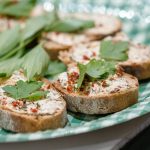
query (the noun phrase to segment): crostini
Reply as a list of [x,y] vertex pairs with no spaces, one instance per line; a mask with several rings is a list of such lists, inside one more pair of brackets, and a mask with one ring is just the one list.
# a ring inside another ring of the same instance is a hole
[[90,41],[98,40],[110,35],[112,35],[116,33],[121,30],[122,26],[120,21],[118,18],[107,15],[91,15],[83,14],[77,15],[77,14],[73,16],[73,17],[84,20],[92,20],[94,23],[94,27],[92,27],[88,29],[86,29],[77,33],[69,33],[57,32],[53,32],[43,33],[41,40],[44,41],[44,47],[48,52],[50,55],[52,59],[57,59],[58,54],[60,51],[67,50],[74,45],[76,45],[80,43],[86,43]]
[[138,98],[138,88],[139,86],[137,78],[131,75],[125,73],[119,68],[114,70],[112,66],[112,62],[106,62],[103,60],[92,60],[86,65],[78,64],[78,66],[72,66],[68,68],[68,72],[61,73],[58,78],[58,79],[54,84],[55,88],[62,93],[65,100],[66,100],[67,106],[68,109],[74,112],[78,112],[86,114],[104,114],[116,112],[126,108],[131,105],[135,104],[137,102]]
[[[147,46],[130,42],[128,42],[128,47],[126,51],[127,55],[127,59],[123,59],[122,61],[118,60],[118,65],[124,69],[125,71],[126,72],[135,76],[140,80],[146,79],[150,78],[150,48]],[[101,49],[103,41],[93,41],[95,42],[90,42],[85,44],[81,44],[74,46],[68,51],[60,52],[59,55],[59,59],[67,65],[71,63],[77,63],[77,62],[85,64],[89,62],[90,60],[94,58],[97,59],[101,59]],[[119,36],[113,37],[108,37],[104,40],[109,40],[110,42],[119,43],[123,41],[128,41],[128,38],[124,37],[123,39],[119,34]],[[119,57],[117,53],[116,54],[116,58]],[[109,51],[111,56],[111,52],[113,52],[114,51]],[[119,52],[119,47],[118,50]]]
[[[61,96],[47,80],[43,79],[30,82],[28,82],[22,71],[15,71],[9,79],[5,79],[1,80],[0,87],[0,124],[1,128],[11,131],[16,132],[33,132],[43,130],[61,128],[59,127],[64,127],[67,121],[66,104],[62,97]],[[28,96],[23,94],[27,93],[31,95]]]

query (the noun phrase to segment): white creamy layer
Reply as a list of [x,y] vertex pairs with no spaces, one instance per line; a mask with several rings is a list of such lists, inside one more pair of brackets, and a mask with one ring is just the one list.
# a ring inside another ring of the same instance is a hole
[[[89,60],[96,58],[94,59],[100,59],[99,52],[100,54],[100,42],[92,42],[88,44],[81,44],[77,46],[74,46],[70,51],[70,55],[71,59],[75,61],[75,62],[79,62],[85,64],[89,62]],[[129,45],[128,56],[128,60],[126,61],[131,61],[136,63],[141,62],[145,62],[150,60],[150,48],[148,47],[143,46],[138,44],[131,44]]]
[[48,33],[47,37],[54,42],[64,45],[69,46],[71,46],[79,43],[86,42],[88,41],[88,37],[87,37],[83,34],[76,34],[66,33],[62,33],[50,32],[52,33]]
[[[129,79],[124,76],[119,76],[115,74],[116,75],[111,76],[107,79],[106,80],[102,80],[94,82],[89,82],[89,84],[84,87],[84,90],[87,90],[89,94],[89,96],[92,96],[102,94],[112,93],[115,92],[113,93],[120,91],[125,90],[133,86],[136,86],[134,85],[136,83],[132,83],[134,84],[132,85],[131,78],[130,82],[127,80]],[[69,78],[68,80],[68,75],[65,71],[64,73],[61,73],[58,78],[60,83],[63,88],[67,89],[68,85],[70,84],[68,84]],[[76,83],[72,86],[76,87]],[[75,71],[78,73],[78,70]],[[73,69],[72,69],[73,71],[75,70]],[[68,72],[71,73],[71,72],[72,71]]]
[[26,101],[24,104],[24,102],[20,100],[16,100],[6,95],[5,91],[2,88],[3,86],[8,85],[14,85],[17,81],[21,80],[26,81],[26,79],[23,73],[16,71],[11,77],[11,78],[7,80],[5,84],[0,86],[0,103],[1,107],[4,107],[15,112],[19,113],[36,114],[34,113],[43,115],[46,114],[53,114],[57,112],[59,110],[64,109],[65,105],[61,98],[60,98],[61,96],[56,90],[52,89],[48,89],[48,92],[46,98],[44,99],[33,102]]

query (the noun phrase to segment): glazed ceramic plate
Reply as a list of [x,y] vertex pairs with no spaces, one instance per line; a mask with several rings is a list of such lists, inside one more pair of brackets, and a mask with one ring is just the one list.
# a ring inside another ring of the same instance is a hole
[[[89,116],[77,113],[68,112],[68,124],[64,128],[53,130],[49,130],[42,132],[30,133],[26,134],[14,133],[6,131],[7,130],[0,129],[0,142],[15,142],[28,141],[35,140],[48,139],[65,136],[78,134],[100,129],[128,121],[134,118],[139,117],[150,112],[150,80],[148,80],[140,83],[138,103],[130,107],[119,112],[107,115]],[[67,12],[98,12],[116,15],[121,18],[124,24],[124,32],[126,32],[130,38],[137,42],[141,42],[147,44],[150,38],[150,17],[149,12],[150,6],[150,2],[146,0],[136,1],[138,0],[117,0],[113,1],[109,0],[62,0],[59,4],[60,11]],[[47,0],[45,0],[40,2],[46,10],[51,10],[54,6]]]

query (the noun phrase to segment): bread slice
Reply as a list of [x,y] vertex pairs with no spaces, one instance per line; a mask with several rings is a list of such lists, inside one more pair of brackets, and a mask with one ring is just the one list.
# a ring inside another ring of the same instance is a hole
[[[126,108],[136,103],[138,99],[138,82],[137,78],[123,72],[119,72],[112,76],[104,80],[93,82],[88,83],[88,85],[85,84],[85,87],[80,89],[81,90],[74,90],[75,84],[76,86],[75,78],[75,74],[77,74],[77,72],[73,71],[74,75],[73,77],[73,81],[70,81],[70,73],[64,73],[60,74],[58,81],[54,84],[55,88],[62,93],[65,100],[66,100],[67,106],[68,109],[74,112],[78,112],[86,114],[106,114],[116,112]],[[74,82],[74,85],[69,83]]]
[[61,51],[67,50],[72,47],[72,46],[77,45],[80,43],[88,43],[88,42],[101,39],[109,35],[113,35],[119,31],[121,30],[122,26],[120,21],[118,18],[107,15],[101,15],[103,14],[98,15],[84,14],[80,13],[82,14],[76,14],[73,16],[71,17],[74,17],[85,20],[93,20],[95,24],[95,27],[85,30],[79,33],[71,33],[53,32],[43,33],[41,40],[44,42],[44,47],[50,55],[51,58],[53,59],[57,59],[58,53]]
[[[122,62],[118,62],[118,65],[122,67],[125,71],[126,72],[135,76],[140,80],[146,79],[150,78],[150,47],[130,42],[129,43],[128,58],[127,60]],[[67,65],[72,64],[70,63],[75,63],[79,62],[85,64],[89,62],[89,60],[94,59],[100,59],[99,53],[100,49],[100,41],[93,41],[95,42],[90,42],[85,44],[81,44],[74,46],[68,51],[60,52],[59,55],[59,59]],[[114,37],[113,41],[114,40],[118,41],[118,38],[120,41],[120,38]],[[111,38],[108,38],[105,40],[109,39]],[[125,38],[124,40],[126,40]]]
[[26,79],[22,73],[23,72],[15,72],[11,77],[11,78],[1,82],[0,89],[1,100],[0,101],[0,127],[7,130],[15,132],[24,132],[22,133],[29,132],[33,132],[43,130],[54,129],[64,127],[67,121],[66,104],[62,97],[61,96],[47,80],[43,80],[41,81],[45,83],[42,87],[43,90],[48,90],[48,93],[46,98],[38,101],[27,102],[27,101],[20,100],[16,100],[12,98],[7,96],[5,92],[3,91],[2,87],[6,85],[15,85],[18,80],[22,80],[25,81]]
[[121,31],[122,27],[122,24],[120,20],[116,17],[111,15],[94,13],[93,14],[85,13],[74,13],[76,14],[71,14],[71,16],[72,16],[79,19],[88,20],[93,20],[95,24],[95,27],[84,30],[86,31],[83,32],[89,36],[95,36],[100,38],[98,39],[101,39],[107,36],[112,35],[120,31]]

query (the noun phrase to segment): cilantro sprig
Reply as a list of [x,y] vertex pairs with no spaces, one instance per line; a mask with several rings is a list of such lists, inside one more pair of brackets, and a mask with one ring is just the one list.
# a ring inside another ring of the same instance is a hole
[[47,92],[45,91],[40,91],[40,89],[43,83],[41,82],[34,81],[30,82],[25,82],[21,80],[19,80],[16,85],[12,86],[13,85],[8,85],[4,87],[3,88],[3,89],[8,95],[9,96],[17,100],[24,99],[29,100],[27,101],[34,100],[38,100],[46,96]]
[[96,60],[95,59],[91,60],[88,64],[84,65],[82,64],[78,64],[79,72],[80,73],[79,78],[77,84],[77,88],[80,88],[86,76],[90,78],[89,79],[93,81],[94,80],[98,80],[106,78],[110,75],[114,74],[116,70],[115,65],[117,63],[110,61],[100,60]]
[[105,40],[107,41],[103,41],[101,42],[100,51],[100,57],[103,59],[109,60],[120,61],[124,61],[128,59],[128,56],[127,52],[129,48],[129,43],[126,41],[120,41],[114,42],[110,40]]

